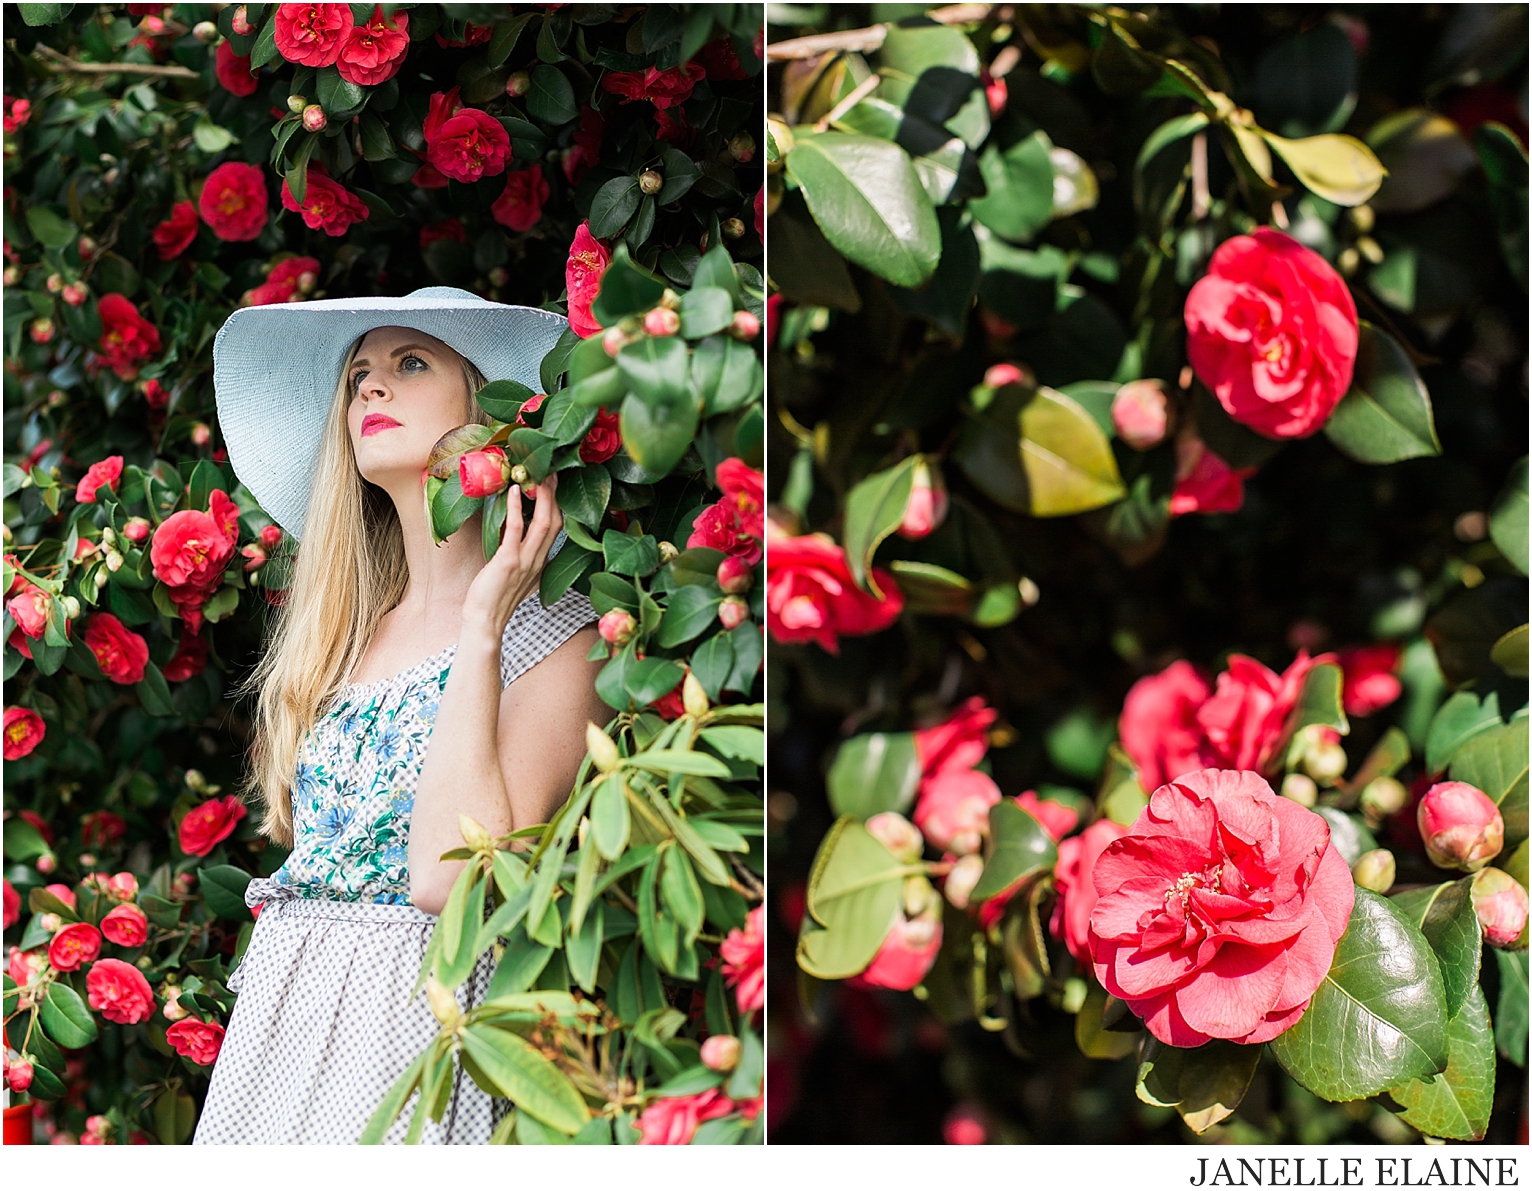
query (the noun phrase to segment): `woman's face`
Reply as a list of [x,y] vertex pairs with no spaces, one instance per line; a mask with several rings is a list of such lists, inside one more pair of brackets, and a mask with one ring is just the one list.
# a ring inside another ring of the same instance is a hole
[[349,372],[348,430],[360,473],[368,481],[388,488],[402,479],[417,483],[433,446],[445,434],[468,420],[468,395],[460,356],[450,347],[428,334],[407,328],[387,327],[369,331],[359,346]]

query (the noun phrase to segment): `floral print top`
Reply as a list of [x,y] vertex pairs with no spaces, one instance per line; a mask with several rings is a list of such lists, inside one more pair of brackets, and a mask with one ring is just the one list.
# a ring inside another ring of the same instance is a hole
[[[456,649],[455,644],[388,679],[346,686],[338,693],[302,742],[292,789],[294,849],[270,881],[291,896],[395,904],[409,904],[408,837],[416,787]],[[513,612],[502,639],[501,680],[504,688],[596,617],[587,599],[572,590],[546,610],[533,594]]]

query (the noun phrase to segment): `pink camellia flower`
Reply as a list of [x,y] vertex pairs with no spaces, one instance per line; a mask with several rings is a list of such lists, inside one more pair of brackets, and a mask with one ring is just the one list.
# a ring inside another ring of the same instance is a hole
[[1399,647],[1391,642],[1340,651],[1338,660],[1343,672],[1343,706],[1348,715],[1360,717],[1371,715],[1395,702],[1402,692],[1402,684],[1394,673],[1400,654]]
[[646,1108],[636,1122],[641,1134],[640,1145],[689,1145],[699,1125],[704,1121],[727,1115],[733,1110],[733,1102],[720,1090],[715,1088],[689,1096],[663,1098],[655,1101]]
[[1358,345],[1357,310],[1346,284],[1321,256],[1280,232],[1262,226],[1249,235],[1228,239],[1214,252],[1207,274],[1193,286],[1184,306],[1188,356],[1194,371],[1233,419],[1272,439],[1310,436],[1322,426],[1350,386]]
[[1428,855],[1433,863],[1440,867],[1475,872],[1483,868],[1504,849],[1504,822],[1501,810],[1484,792],[1466,782],[1448,781],[1431,785],[1417,807],[1417,824]]
[[221,86],[235,96],[248,97],[259,88],[259,80],[251,64],[251,57],[238,55],[229,41],[225,40],[219,43],[214,52],[214,63],[215,77]]
[[36,979],[48,966],[48,958],[42,949],[23,950],[14,946],[8,951],[6,972],[15,984],[23,988],[33,984]]
[[922,855],[924,844],[921,832],[903,816],[896,812],[888,811],[874,815],[867,820],[864,826],[868,832],[881,843],[898,859],[906,863],[918,860]]
[[73,889],[61,883],[56,883],[45,886],[45,891],[73,910],[77,907],[77,898]]
[[637,630],[637,622],[634,617],[623,609],[614,608],[602,615],[598,622],[598,632],[602,639],[608,643],[619,647],[626,644]]
[[381,6],[375,6],[372,17],[364,25],[353,25],[343,41],[336,64],[341,77],[354,84],[364,86],[377,86],[395,76],[402,67],[409,47],[408,23],[409,17],[406,11],[395,11],[391,17],[384,17]]
[[154,228],[152,235],[160,261],[177,258],[194,241],[198,228],[198,217],[195,205],[189,199],[174,203],[169,217]]
[[1176,1047],[1196,1047],[1216,1037],[1247,1045],[1269,1041],[1297,1022],[1329,970],[1336,944],[1347,927],[1355,898],[1353,879],[1322,817],[1276,794],[1256,772],[1207,769],[1192,772],[1156,790],[1126,836],[1108,844],[1090,872],[1099,899],[1090,917],[1088,943],[1096,977],[1109,993],[1122,999],[1160,1041]]
[[5,1079],[11,1091],[16,1093],[25,1092],[30,1086],[34,1077],[34,1065],[29,1057],[24,1056],[13,1060],[6,1058]]
[[753,566],[743,558],[727,555],[719,565],[716,575],[720,588],[730,594],[741,594],[750,590],[754,583],[754,573]]
[[478,450],[466,452],[460,457],[459,468],[460,485],[465,496],[473,498],[487,497],[505,490],[509,485],[511,466],[503,449],[497,446],[489,446]]
[[1150,379],[1130,382],[1121,387],[1114,398],[1111,409],[1113,423],[1119,437],[1135,450],[1146,451],[1162,442],[1167,432],[1169,413],[1167,397],[1162,382]]
[[686,544],[688,548],[702,547],[720,550],[752,567],[761,560],[764,531],[764,475],[732,456],[720,462],[716,470],[717,483],[723,494],[722,499],[698,513]]
[[1528,912],[1528,892],[1511,875],[1498,868],[1486,867],[1474,875],[1471,887],[1472,901],[1487,943],[1498,948],[1515,948],[1527,924]]
[[500,174],[513,156],[509,134],[501,123],[486,112],[472,107],[462,107],[426,133],[428,163],[448,179],[469,183]]
[[927,841],[940,850],[963,854],[977,853],[988,828],[988,810],[1002,799],[999,788],[990,776],[974,768],[987,752],[989,729],[999,714],[976,695],[965,702],[941,725],[915,733],[916,753],[923,769],[913,820]]
[[1091,875],[1097,860],[1108,845],[1128,834],[1128,829],[1110,820],[1104,819],[1091,825],[1079,836],[1061,840],[1053,876],[1058,897],[1050,921],[1050,930],[1054,937],[1063,940],[1071,954],[1082,964],[1089,962],[1089,925],[1098,897]]
[[491,214],[495,221],[516,232],[527,232],[541,220],[544,206],[552,191],[539,163],[526,168],[507,171],[505,189],[491,206]]
[[1079,812],[1074,808],[1058,801],[1039,798],[1035,791],[1026,791],[1013,801],[1040,823],[1055,842],[1060,841],[1076,827],[1079,821]]
[[32,105],[29,99],[5,96],[3,100],[3,131],[7,134],[14,133],[27,124],[30,118]]
[[188,1017],[171,1025],[166,1031],[166,1040],[178,1054],[202,1066],[210,1066],[214,1064],[221,1049],[226,1029],[216,1022],[203,1022],[195,1018]]
[[3,929],[7,930],[19,920],[21,907],[21,900],[18,892],[11,884],[8,879],[4,879],[3,886]]
[[274,31],[276,48],[283,58],[299,65],[322,68],[336,63],[355,23],[349,5],[324,3],[279,4],[276,12]]
[[139,887],[136,877],[130,872],[122,871],[105,880],[105,891],[115,899],[123,901],[130,901],[136,897]]
[[109,613],[95,612],[88,619],[83,642],[94,656],[104,676],[117,684],[130,685],[143,680],[149,658],[148,645],[142,636],[129,629],[116,617]]
[[758,905],[749,912],[744,929],[734,927],[720,945],[721,971],[727,984],[735,989],[738,1008],[742,1014],[753,1013],[764,1005],[764,959],[765,905]]
[[189,811],[182,819],[178,829],[178,841],[182,850],[188,854],[205,858],[217,844],[232,834],[238,823],[247,813],[245,806],[233,795],[208,800]]
[[301,300],[303,294],[310,292],[316,284],[321,265],[314,257],[290,257],[275,264],[264,283],[244,293],[241,305],[257,306]]
[[77,502],[95,503],[97,489],[103,485],[115,492],[123,467],[123,456],[113,455],[91,465],[78,483],[75,494]]
[[814,642],[831,655],[839,653],[838,637],[876,633],[893,625],[903,610],[903,596],[890,573],[874,568],[872,578],[884,594],[881,599],[861,590],[853,580],[843,549],[825,534],[773,536],[767,556],[767,621],[772,637],[782,644]]
[[35,639],[43,635],[52,598],[49,593],[24,578],[19,578],[15,592],[6,603],[6,610],[17,624],[20,632],[27,637]]
[[1197,710],[1197,720],[1219,765],[1229,769],[1255,769],[1263,772],[1281,760],[1276,751],[1286,736],[1288,721],[1310,671],[1317,665],[1335,662],[1334,654],[1324,654],[1311,658],[1301,649],[1293,662],[1280,676],[1254,659],[1240,654],[1229,655],[1227,670],[1218,676],[1215,693]]
[[257,239],[268,220],[268,198],[264,174],[260,167],[240,162],[226,162],[211,172],[205,181],[198,199],[198,212],[219,239],[229,242],[242,242]]
[[228,564],[234,556],[238,537],[238,508],[222,490],[215,489],[211,495],[209,511],[183,510],[172,514],[154,530],[150,551],[153,574],[170,588],[170,596],[193,633],[199,632],[202,624],[201,606],[218,586]]
[[599,294],[601,277],[610,261],[610,254],[606,247],[590,233],[588,220],[577,227],[566,266],[566,286],[568,293],[568,316],[570,329],[584,339],[601,332],[602,328],[591,312],[591,306]]
[[3,726],[3,758],[7,761],[19,760],[31,754],[46,736],[46,727],[40,715],[32,709],[18,706],[5,707]]
[[305,197],[301,204],[294,198],[288,181],[284,178],[281,194],[284,209],[300,212],[305,225],[333,237],[343,236],[352,224],[367,220],[370,216],[370,209],[360,198],[329,177],[321,165],[311,163],[307,169]]
[[1235,470],[1208,448],[1191,426],[1185,426],[1177,436],[1175,446],[1177,461],[1175,480],[1168,507],[1171,516],[1237,511],[1242,507],[1244,494],[1244,479],[1254,474],[1254,469]]
[[58,971],[70,972],[96,959],[100,952],[102,939],[100,931],[95,926],[82,922],[63,926],[54,935],[47,949],[48,961]]
[[129,902],[115,907],[105,915],[100,924],[101,933],[112,943],[129,948],[142,946],[147,939],[148,929],[147,915],[137,906]]
[[906,991],[913,988],[921,982],[934,963],[941,946],[943,927],[938,913],[928,913],[912,919],[900,915],[894,923],[871,964],[848,983]]
[[910,495],[902,518],[896,532],[904,539],[914,541],[927,536],[945,520],[948,504],[948,497],[940,471],[934,471],[923,459],[915,468]]
[[1119,736],[1124,749],[1135,764],[1144,792],[1151,792],[1182,773],[1204,767],[1212,759],[1196,714],[1212,692],[1191,662],[1176,661],[1159,674],[1139,679],[1127,694],[1119,721]]

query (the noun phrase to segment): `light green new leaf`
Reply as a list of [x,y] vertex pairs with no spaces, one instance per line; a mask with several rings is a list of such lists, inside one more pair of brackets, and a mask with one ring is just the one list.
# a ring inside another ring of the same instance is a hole
[[1261,130],[1259,134],[1282,158],[1304,186],[1319,197],[1342,206],[1355,207],[1367,202],[1377,190],[1387,172],[1367,145],[1353,137],[1337,134],[1324,134],[1292,140]]
[[906,813],[913,801],[921,772],[913,732],[862,734],[846,740],[838,749],[827,778],[829,799],[832,809],[839,815],[853,815],[863,821],[875,814],[886,811]]
[[883,594],[871,577],[872,559],[879,545],[897,529],[903,520],[912,490],[915,471],[925,458],[917,453],[908,457],[893,467],[870,475],[854,486],[846,498],[844,544],[847,562],[857,583],[881,598]]
[[463,1048],[481,1071],[520,1109],[560,1132],[572,1135],[584,1126],[590,1115],[583,1098],[565,1075],[528,1043],[514,1033],[485,1026],[470,1026],[463,1033]]
[[1509,675],[1524,678],[1528,677],[1529,625],[1523,625],[1509,631],[1499,639],[1491,649],[1491,660]]
[[1038,517],[1063,516],[1099,508],[1126,495],[1109,441],[1093,418],[1072,398],[1043,387],[1020,410],[1020,455],[1029,493],[1029,512]]
[[797,947],[798,964],[806,973],[821,979],[843,979],[861,972],[872,961],[900,910],[906,868],[851,815],[839,818],[821,844],[812,867],[807,892],[807,906]]

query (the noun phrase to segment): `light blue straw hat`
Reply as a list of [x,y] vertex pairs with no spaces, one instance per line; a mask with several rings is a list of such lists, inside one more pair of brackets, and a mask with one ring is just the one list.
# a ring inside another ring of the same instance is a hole
[[288,534],[301,538],[323,429],[348,349],[364,334],[379,327],[398,326],[422,331],[449,345],[476,366],[487,380],[511,379],[538,390],[540,363],[567,327],[566,318],[546,310],[491,302],[456,287],[426,287],[401,297],[361,297],[266,305],[235,310],[220,329],[214,342],[214,383],[219,424],[234,472],[266,511]]

